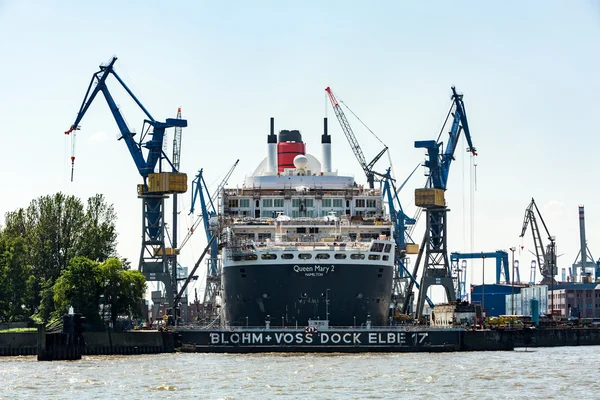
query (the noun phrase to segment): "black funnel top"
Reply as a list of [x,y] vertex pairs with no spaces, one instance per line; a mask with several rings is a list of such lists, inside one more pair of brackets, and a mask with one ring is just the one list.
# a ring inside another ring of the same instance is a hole
[[279,132],[279,142],[302,142],[302,137],[299,130],[283,130]]

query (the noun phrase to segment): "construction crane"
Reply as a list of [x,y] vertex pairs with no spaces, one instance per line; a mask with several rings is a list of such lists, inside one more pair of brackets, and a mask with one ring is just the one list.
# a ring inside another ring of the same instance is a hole
[[240,160],[237,160],[227,173],[215,191],[210,196],[209,191],[203,176],[203,169],[201,169],[195,178],[192,183],[192,197],[190,214],[194,214],[196,200],[200,200],[201,214],[197,219],[196,227],[202,220],[207,240],[210,245],[210,256],[207,262],[207,266],[206,283],[203,304],[207,316],[211,319],[218,317],[217,302],[217,297],[220,296],[221,280],[221,265],[218,256],[219,247],[218,228],[218,218],[217,207],[215,207],[215,202]]
[[[172,127],[186,128],[187,120],[167,118],[164,122],[156,121],[114,70],[114,64],[118,58],[114,57],[105,65],[100,65],[100,70],[94,73],[74,122],[65,133],[71,134],[74,142],[75,132],[80,129],[79,125],[98,93],[102,92],[121,134],[120,138],[126,145],[144,183],[138,185],[138,197],[142,199],[143,221],[143,233],[139,264],[139,269],[149,281],[160,281],[164,283],[167,300],[172,308],[177,288],[177,270],[174,263],[170,266],[169,258],[177,253],[176,248],[165,248],[164,201],[168,194],[183,193],[187,191],[187,175],[178,171],[162,149],[165,130]],[[146,116],[143,122],[141,135],[135,141],[135,133],[128,126],[113,98],[106,83],[107,79],[112,74]],[[163,161],[171,167],[171,172],[163,171]],[[74,145],[71,160],[74,165]]]
[[[426,148],[428,157],[423,165],[428,168],[428,178],[425,188],[415,190],[415,205],[425,209],[426,217],[426,230],[412,274],[416,278],[424,252],[425,256],[416,313],[417,318],[421,318],[428,288],[433,285],[442,285],[445,289],[448,301],[452,302],[456,301],[456,292],[447,250],[447,214],[448,210],[445,203],[444,195],[447,185],[450,169],[461,132],[464,131],[468,146],[467,151],[474,156],[478,154],[473,146],[462,94],[457,93],[455,87],[452,87],[451,105],[437,140],[415,141],[415,148]],[[414,283],[412,279],[407,286],[404,298],[403,312],[408,314]],[[451,116],[453,117],[445,150],[440,139]]]
[[[214,203],[223,189],[239,162],[239,158],[228,171],[217,187],[210,196],[210,202],[214,204]],[[203,222],[203,214],[200,214],[193,223],[186,236],[180,246],[180,250],[187,243],[199,225],[199,224]],[[197,193],[197,187],[195,183],[198,179],[198,174],[193,182],[193,188],[196,190],[192,190],[192,201],[191,208],[189,214],[193,214],[195,209],[195,203],[197,198],[199,198],[199,194]]]
[[337,118],[348,141],[360,165],[365,172],[370,189],[374,189],[375,176],[376,174],[373,170],[374,166],[377,162],[385,153],[388,149],[387,146],[375,156],[371,162],[367,163],[365,157],[361,148],[346,117],[330,87],[325,88]]
[[[394,284],[392,298],[397,308],[401,307],[404,303],[404,296],[406,292],[406,287],[409,281],[412,281],[419,289],[419,285],[407,268],[407,254],[418,254],[418,245],[414,243],[408,229],[416,223],[415,219],[408,216],[404,212],[399,199],[398,194],[416,170],[416,168],[399,188],[396,188],[394,180],[391,176],[391,168],[388,168],[385,174],[381,175],[382,191],[383,197],[387,199],[389,214],[393,222],[393,237],[396,244],[396,250],[395,259],[396,269],[394,273]],[[433,302],[428,298],[429,305],[433,306]]]
[[[537,206],[533,197],[531,202],[526,209],[520,238],[524,236],[529,225],[531,225],[531,229],[533,238],[538,268],[542,276],[541,284],[550,284],[555,282],[554,277],[557,273],[555,240],[554,236],[550,235],[549,231]],[[543,226],[550,244],[544,246],[537,219],[536,214]]]

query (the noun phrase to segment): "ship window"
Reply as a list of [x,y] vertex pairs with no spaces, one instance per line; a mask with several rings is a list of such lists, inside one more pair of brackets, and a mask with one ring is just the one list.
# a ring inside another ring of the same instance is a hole
[[300,199],[299,199],[295,198],[297,199],[292,199],[292,207],[297,208],[299,207],[300,203]]
[[384,261],[388,261],[389,260],[389,256],[387,255],[383,255],[383,259]]
[[316,259],[328,259],[330,258],[330,254],[324,253],[320,253],[316,255]]
[[356,260],[361,259],[361,260],[365,258],[365,255],[363,254],[351,254],[350,258]]
[[370,250],[372,252],[382,252],[384,249],[384,243],[380,243],[376,242],[377,243],[373,243]]
[[280,199],[273,199],[273,207],[278,208],[283,208],[284,206],[284,199],[278,198]]
[[249,254],[244,257],[245,260],[250,261],[257,260],[257,255],[255,254]]
[[277,258],[277,255],[275,254],[262,254],[261,257],[261,259],[266,260],[273,260]]
[[271,233],[258,233],[258,239],[259,241],[263,241],[267,239],[271,239]]
[[308,253],[302,253],[297,256],[301,259],[307,260],[305,259],[310,259],[312,258],[312,254]]
[[376,254],[370,254],[368,259],[371,260],[378,260],[380,259],[380,255]]
[[365,207],[365,199],[356,199],[355,202],[355,206],[358,207]]
[[366,202],[366,207],[371,208],[376,208],[376,200],[372,199],[367,199]]
[[331,199],[322,199],[322,207],[331,207]]
[[384,251],[388,253],[390,252],[391,248],[391,244],[387,243],[389,244],[385,244],[385,249]]
[[337,259],[346,259],[346,254],[340,253],[336,254],[335,254],[334,258]]
[[238,199],[229,199],[228,202],[228,206],[232,208],[237,208],[239,204],[238,201]]
[[297,228],[296,229],[296,233],[306,233],[306,227],[299,227]]
[[341,199],[333,199],[333,207],[336,208],[342,208],[343,206],[343,200]]
[[306,199],[304,202],[305,207],[313,207],[313,199]]
[[273,199],[263,199],[262,201],[262,205],[263,207],[267,207],[269,208],[273,207]]
[[240,207],[243,208],[249,208],[250,206],[250,199],[240,199]]
[[282,254],[281,257],[283,259],[293,259],[294,257],[294,255],[292,254],[284,253],[286,254]]

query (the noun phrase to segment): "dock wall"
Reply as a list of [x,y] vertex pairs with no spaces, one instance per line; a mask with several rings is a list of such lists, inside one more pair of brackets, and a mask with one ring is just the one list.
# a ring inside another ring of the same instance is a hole
[[[82,355],[110,355],[151,354],[171,352],[175,350],[174,334],[169,332],[146,331],[134,332],[110,332],[83,332],[84,345],[81,351]],[[17,333],[0,333],[0,356],[26,356],[38,354],[38,332],[19,332]],[[46,334],[45,339],[52,338],[52,342],[57,346],[54,334]],[[42,347],[48,346],[50,342],[45,342]]]

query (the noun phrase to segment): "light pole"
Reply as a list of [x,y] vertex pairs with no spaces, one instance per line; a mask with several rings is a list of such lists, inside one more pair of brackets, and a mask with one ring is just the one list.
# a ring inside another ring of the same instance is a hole
[[326,289],[326,318],[328,322],[329,320],[329,294],[330,288]]
[[485,258],[486,258],[485,254],[482,253],[482,263],[483,261],[482,270],[482,314],[483,314],[485,307],[484,299],[485,299],[484,295],[485,281]]
[[514,253],[516,249],[515,247],[511,247],[510,250],[512,253],[512,265],[511,284],[512,288],[511,289],[511,315],[515,315],[514,308],[514,293],[515,273],[515,266]]
[[463,278],[461,283],[463,284],[462,291],[462,296],[466,297],[463,299],[468,301],[467,296],[466,286],[467,268],[467,260],[462,259],[461,264],[462,276]]

